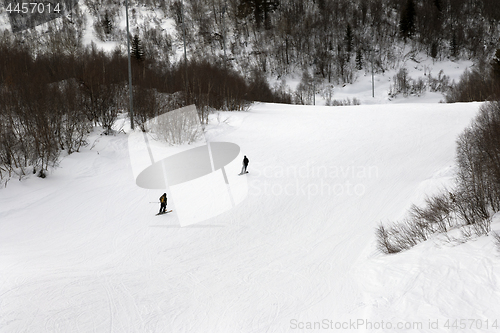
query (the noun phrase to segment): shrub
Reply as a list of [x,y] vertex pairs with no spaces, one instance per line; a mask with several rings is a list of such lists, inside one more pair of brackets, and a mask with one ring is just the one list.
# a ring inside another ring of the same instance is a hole
[[203,137],[203,131],[195,106],[188,106],[162,114],[150,121],[151,123],[151,130],[154,139],[163,141],[172,145],[189,144],[201,140]]
[[445,75],[443,71],[441,70],[438,74],[437,78],[432,77],[432,76],[429,72],[428,78],[428,82],[429,90],[432,92],[438,92],[445,93],[449,91],[450,87],[449,77]]
[[386,254],[397,253],[411,248],[421,242],[427,240],[431,233],[428,225],[424,223],[424,221],[413,219],[406,219],[398,223],[387,226],[381,224],[376,228],[377,246],[378,250]]
[[408,74],[408,70],[405,68],[401,68],[397,74],[393,78],[393,82],[394,82],[391,86],[388,94],[392,98],[396,97],[397,95],[401,94],[405,97],[412,95],[420,96],[425,92],[426,86],[425,82],[421,77],[416,80],[412,79]]
[[462,102],[485,101],[491,98],[495,95],[494,83],[487,68],[483,66],[479,66],[471,70],[467,69],[462,74],[458,83],[453,82],[446,96],[446,102],[451,103],[458,102]]
[[310,75],[308,71],[304,71],[302,75],[301,81],[298,85],[294,95],[294,103],[304,105],[312,105],[314,102],[316,90],[316,79]]
[[327,106],[344,106],[359,105],[361,104],[360,100],[355,97],[354,96],[352,100],[348,98],[347,98],[343,100],[339,100],[333,99],[335,100],[327,100],[326,103]]
[[383,224],[379,224],[379,225],[376,229],[377,246],[378,250],[382,252],[382,253],[389,254],[400,252],[402,249],[395,246],[389,239],[389,233],[387,229]]

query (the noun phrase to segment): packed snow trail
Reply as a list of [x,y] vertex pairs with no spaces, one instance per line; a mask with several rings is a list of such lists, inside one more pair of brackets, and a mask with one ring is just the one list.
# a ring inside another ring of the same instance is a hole
[[[392,291],[382,281],[385,266],[391,259],[375,255],[374,230],[378,222],[399,219],[411,203],[422,197],[422,187],[431,188],[445,182],[454,163],[455,140],[477,112],[479,104],[418,104],[339,107],[313,107],[261,104],[246,112],[226,112],[227,124],[214,122],[207,129],[210,140],[236,143],[249,158],[249,194],[245,201],[230,211],[204,222],[181,228],[174,212],[155,217],[160,205],[148,203],[157,199],[163,191],[145,190],[136,186],[132,175],[125,134],[108,137],[94,135],[89,139],[96,144],[64,158],[59,167],[46,179],[31,178],[21,182],[12,180],[0,192],[0,325],[3,332],[272,332],[310,331],[298,325],[327,319],[338,322],[365,318],[375,320],[396,320],[389,311],[399,303],[387,302],[384,312],[375,305],[386,296],[407,289],[412,280]],[[404,319],[421,318],[411,313],[422,301],[432,310],[425,290],[405,302]],[[404,273],[395,266],[391,275]],[[458,302],[464,296],[450,294]],[[424,281],[432,287],[436,281]]]

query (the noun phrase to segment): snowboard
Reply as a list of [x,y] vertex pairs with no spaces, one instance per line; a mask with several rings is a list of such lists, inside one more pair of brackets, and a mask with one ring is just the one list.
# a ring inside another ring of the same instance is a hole
[[241,173],[237,175],[241,175],[249,173],[247,170],[245,173]]
[[170,211],[166,211],[162,213],[157,213],[156,216],[161,215],[172,212],[172,210],[168,210]]

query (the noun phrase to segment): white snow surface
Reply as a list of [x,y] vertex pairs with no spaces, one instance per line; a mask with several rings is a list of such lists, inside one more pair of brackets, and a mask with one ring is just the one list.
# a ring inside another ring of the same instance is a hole
[[[12,180],[0,192],[0,331],[5,332],[318,332],[324,331],[415,332],[473,332],[496,331],[494,322],[498,317],[500,266],[493,237],[483,237],[458,245],[438,236],[404,253],[387,256],[376,252],[374,232],[379,222],[394,221],[404,216],[406,209],[437,188],[450,182],[454,168],[455,140],[476,114],[480,104],[438,104],[423,103],[333,107],[256,104],[247,112],[224,112],[207,127],[208,140],[237,143],[249,158],[248,196],[241,204],[218,216],[197,224],[181,228],[175,212],[175,198],[168,198],[172,213],[155,217],[160,205],[155,203],[163,191],[141,189],[135,184],[128,152],[127,133],[105,136],[94,131],[87,147],[62,159],[59,166],[44,179],[32,176],[22,181]],[[455,319],[468,320],[466,329],[444,327],[447,321],[450,327]],[[492,228],[500,229],[498,218]]]

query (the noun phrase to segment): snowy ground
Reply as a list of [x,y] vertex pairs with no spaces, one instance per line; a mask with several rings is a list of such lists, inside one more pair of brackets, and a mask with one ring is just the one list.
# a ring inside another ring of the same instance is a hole
[[[317,92],[315,98],[316,105],[327,105],[327,92],[331,91],[331,100],[342,101],[357,99],[362,105],[371,104],[400,103],[404,104],[409,103],[438,103],[447,101],[441,92],[432,92],[429,88],[430,77],[434,79],[445,76],[448,77],[448,84],[460,81],[460,77],[466,69],[471,69],[473,66],[473,62],[464,60],[458,61],[435,61],[431,58],[421,54],[410,58],[404,56],[404,52],[402,52],[402,59],[398,64],[395,69],[387,69],[383,72],[379,71],[375,71],[373,78],[369,67],[359,71],[354,71],[354,84],[338,85],[329,84],[327,80],[323,80],[316,88]],[[405,98],[402,93],[392,98],[389,93],[394,85],[394,77],[402,67],[407,70],[409,82],[413,81],[422,80],[426,86],[425,92],[419,96],[411,94]],[[296,91],[301,79],[302,73],[299,72],[286,78],[285,83],[290,89],[292,93]],[[281,81],[272,81],[272,85],[280,85]]]
[[[250,160],[247,198],[233,209],[204,222],[182,227],[175,210],[175,198],[168,198],[174,212],[164,216],[154,216],[160,207],[155,203],[163,191],[137,188],[129,156],[128,134],[107,137],[95,132],[84,150],[63,158],[59,166],[44,180],[32,176],[22,181],[12,180],[0,192],[0,332],[320,332],[324,331],[415,332],[494,332],[500,330],[500,319],[496,307],[500,300],[498,253],[492,237],[484,237],[459,245],[439,235],[405,253],[387,256],[375,252],[374,229],[379,222],[400,219],[411,204],[416,203],[453,178],[455,139],[474,116],[480,104],[436,104],[445,98],[440,94],[427,92],[422,98],[400,96],[390,100],[388,93],[396,70],[375,74],[375,99],[371,95],[371,74],[360,70],[354,85],[334,87],[332,99],[356,98],[364,105],[345,107],[323,107],[257,104],[247,112],[225,112],[213,118],[207,136],[211,140],[237,143]],[[410,78],[436,77],[440,71],[456,81],[470,62],[433,62],[429,59],[405,59],[400,66],[408,69]],[[8,26],[7,14],[0,5],[0,31]],[[83,43],[95,40],[89,19]],[[118,42],[96,42],[98,46],[111,51]],[[301,75],[286,82],[294,91]],[[500,231],[500,218],[496,219],[492,229]],[[318,93],[316,103],[322,105],[326,102]],[[170,20],[161,27],[172,30]]]
[[[495,245],[491,237],[480,238],[461,245],[453,245],[438,237],[402,254],[386,256],[375,253],[374,229],[378,222],[401,218],[411,203],[418,202],[424,194],[447,182],[453,174],[455,139],[474,116],[480,104],[428,104],[394,104],[342,107],[323,107],[257,104],[247,112],[220,113],[219,121],[214,117],[208,135],[210,141],[236,142],[250,159],[248,197],[233,209],[209,220],[182,228],[175,212],[175,200],[170,201],[174,212],[163,216],[154,216],[159,207],[155,203],[163,191],[141,189],[135,185],[127,144],[128,135],[102,136],[97,132],[89,139],[90,145],[81,152],[66,156],[46,180],[32,177],[23,181],[11,180],[0,193],[0,327],[3,332],[283,332],[354,331],[446,332],[446,319],[453,332],[495,331],[500,324],[496,307],[500,299],[497,276],[500,271]],[[467,319],[465,331],[460,325],[455,319]]]

